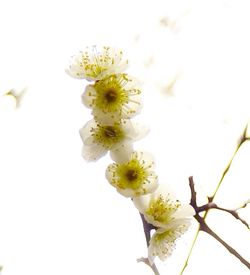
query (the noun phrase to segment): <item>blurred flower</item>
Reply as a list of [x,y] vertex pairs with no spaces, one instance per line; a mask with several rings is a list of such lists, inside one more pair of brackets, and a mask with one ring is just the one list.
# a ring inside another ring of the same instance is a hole
[[117,190],[120,193],[126,197],[133,197],[150,193],[155,191],[158,186],[158,178],[154,171],[154,163],[151,156],[144,152],[133,152],[130,157],[129,161],[122,163],[116,163],[109,165],[106,171],[106,177],[110,184],[114,186]]
[[99,49],[95,46],[87,47],[85,51],[78,54],[72,57],[71,63],[69,67],[66,71],[69,75],[75,78],[81,79],[85,79],[90,81],[94,81],[99,80],[103,78],[108,75],[124,72],[128,65],[128,61],[123,59],[123,54],[121,50],[108,47],[103,47]]
[[82,96],[82,100],[85,106],[93,109],[93,114],[97,121],[102,123],[106,123],[110,121],[115,121],[122,119],[128,119],[135,115],[139,112],[141,106],[139,94],[140,94],[140,90],[135,87],[136,81],[132,78],[125,74],[119,74],[115,75],[111,75],[107,77],[95,82],[95,84],[87,86]]
[[137,123],[133,123],[129,120],[123,120],[120,122],[113,123],[108,125],[99,123],[93,119],[88,122],[80,131],[80,135],[84,144],[82,154],[84,158],[88,161],[94,161],[105,155],[110,149],[111,156],[114,161],[124,161],[128,160],[130,155],[133,150],[133,142],[144,137],[148,131]]
[[13,100],[15,104],[15,108],[19,108],[24,96],[27,91],[27,88],[25,88],[19,91],[15,90],[16,89],[11,89],[3,95],[4,98],[8,98]]

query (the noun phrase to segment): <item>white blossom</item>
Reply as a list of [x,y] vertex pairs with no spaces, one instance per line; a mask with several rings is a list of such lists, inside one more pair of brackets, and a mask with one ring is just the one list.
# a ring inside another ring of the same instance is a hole
[[133,150],[133,142],[143,137],[147,134],[147,130],[136,123],[133,123],[129,120],[124,120],[110,124],[101,124],[93,119],[86,123],[86,124],[80,131],[80,135],[84,144],[82,152],[83,157],[88,161],[95,161],[106,154],[109,150],[110,151],[112,159],[119,162],[128,160],[130,155]]
[[69,75],[75,78],[81,79],[85,79],[91,81],[96,81],[102,79],[108,75],[117,74],[125,71],[126,67],[127,69],[128,61],[123,59],[123,54],[121,50],[109,47],[103,47],[99,49],[95,46],[91,46],[93,47],[88,47],[83,51],[76,55],[72,57],[69,67],[66,71]]
[[144,196],[136,198],[133,201],[138,210],[143,214],[147,222],[153,225],[158,228],[165,228],[167,229],[172,226],[173,223],[188,219],[195,213],[191,205],[187,204],[183,204],[179,201],[175,199],[173,193],[166,189],[164,185],[160,185],[160,186],[154,193]]
[[160,186],[154,193],[139,197],[135,197],[133,201],[138,210],[143,214],[146,221],[151,224],[157,229],[150,241],[150,245],[148,251],[149,255],[148,257],[151,264],[152,264],[155,256],[158,256],[161,260],[165,260],[169,256],[170,256],[175,246],[175,241],[189,228],[191,221],[192,217],[195,213],[191,205],[187,204],[181,204],[180,201],[176,200],[173,195],[170,191],[166,189],[164,185],[160,185]]
[[121,163],[116,163],[109,165],[106,171],[106,177],[110,184],[116,188],[118,192],[126,197],[133,197],[142,195],[150,193],[155,191],[158,186],[158,178],[154,171],[154,163],[152,159],[152,156],[147,153],[143,152],[139,152],[135,151],[131,155],[129,160],[125,162]]
[[92,85],[88,85],[85,90],[82,96],[82,101],[86,107],[93,109],[92,113],[97,121],[104,123],[111,121],[116,121],[122,119],[128,119],[134,116],[139,112],[141,108],[140,91],[136,86],[136,80],[126,74],[118,74],[114,75],[110,75],[96,82]]
[[151,238],[148,250],[148,258],[151,265],[152,265],[156,256],[158,256],[160,260],[164,261],[172,254],[174,249],[176,245],[176,241],[187,231],[191,223],[190,219],[185,219],[183,220],[179,220],[173,223],[170,223],[171,226],[168,227],[168,229],[163,228],[157,229]]

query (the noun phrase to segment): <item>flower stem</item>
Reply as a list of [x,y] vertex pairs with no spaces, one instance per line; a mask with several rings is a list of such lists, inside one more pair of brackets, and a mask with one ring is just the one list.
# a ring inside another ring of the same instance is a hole
[[[150,233],[152,229],[155,229],[155,227],[147,222],[142,214],[140,212],[140,215],[143,225],[144,232],[147,245],[148,248],[150,243],[150,237],[151,239]],[[153,265],[150,264],[147,258],[142,258],[137,261],[142,262],[143,262],[149,266],[151,268],[155,275],[160,275],[160,274],[154,262]]]

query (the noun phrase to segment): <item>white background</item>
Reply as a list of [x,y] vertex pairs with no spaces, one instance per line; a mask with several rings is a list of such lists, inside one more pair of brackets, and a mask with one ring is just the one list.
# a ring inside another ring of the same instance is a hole
[[[130,61],[130,73],[139,78],[142,83],[144,107],[138,119],[148,125],[150,133],[144,140],[137,142],[136,149],[147,150],[154,154],[161,184],[169,184],[175,191],[178,198],[189,202],[188,176],[194,175],[201,201],[205,203],[205,196],[212,193],[236,146],[239,137],[250,117],[249,98],[250,86],[249,79],[250,49],[249,34],[249,1],[238,0],[156,1],[59,1],[3,0],[0,5],[0,90],[1,96],[11,88],[20,89],[27,87],[27,91],[19,109],[15,109],[10,98],[0,97],[0,263],[4,267],[2,275],[131,274],[152,274],[151,270],[143,264],[136,263],[136,259],[146,255],[146,247],[139,215],[129,200],[122,197],[105,181],[104,172],[110,161],[108,156],[95,163],[86,163],[81,156],[81,141],[77,130],[91,118],[90,111],[81,106],[80,97],[87,82],[70,78],[64,71],[70,56],[89,45],[106,45],[120,47]],[[249,270],[212,239],[201,233],[185,274],[249,274]],[[246,143],[241,149],[216,198],[221,206],[233,208],[250,198],[250,146]],[[250,235],[246,228],[227,214],[211,212],[208,221],[212,228],[249,260]],[[195,231],[195,222],[192,230],[178,245],[173,256],[164,263],[158,263],[161,274],[179,274],[182,267]],[[241,215],[250,221],[249,207],[241,211]],[[175,85],[170,89],[171,84],[176,77]]]

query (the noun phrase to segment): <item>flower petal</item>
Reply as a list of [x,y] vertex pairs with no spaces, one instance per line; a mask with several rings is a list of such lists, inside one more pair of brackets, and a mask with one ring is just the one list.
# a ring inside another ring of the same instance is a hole
[[[86,142],[91,136],[91,129],[95,128],[97,126],[97,122],[96,124],[95,120],[91,120],[89,121],[81,128],[79,132],[82,140],[84,144],[86,144]],[[87,142],[88,145],[90,143],[88,142]]]
[[130,156],[133,151],[133,146],[132,142],[126,142],[121,145],[117,147],[116,147],[110,151],[110,155],[111,159],[117,163],[121,163],[129,161]]
[[83,94],[82,95],[81,100],[82,98],[82,103],[88,108],[92,108],[93,104],[93,100],[94,100],[96,94],[96,90],[93,87],[93,85],[87,85]]
[[89,162],[92,161],[96,161],[107,153],[107,150],[101,146],[97,144],[96,145],[88,146],[83,146],[82,151],[82,155],[85,160]]

